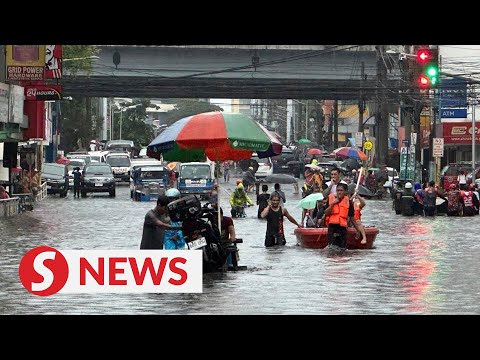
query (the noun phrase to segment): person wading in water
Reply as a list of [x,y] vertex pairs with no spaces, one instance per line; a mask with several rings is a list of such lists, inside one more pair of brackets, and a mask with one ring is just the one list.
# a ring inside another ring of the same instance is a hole
[[281,206],[280,205],[280,198],[279,193],[273,192],[270,197],[267,207],[261,212],[261,217],[267,219],[267,225],[265,241],[265,247],[270,247],[276,245],[285,245],[286,243],[283,224],[284,216],[292,223],[298,226],[298,227],[302,227],[289,213],[287,209]]

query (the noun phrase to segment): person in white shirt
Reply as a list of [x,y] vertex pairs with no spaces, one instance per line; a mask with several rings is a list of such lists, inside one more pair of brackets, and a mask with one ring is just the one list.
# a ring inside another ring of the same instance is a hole
[[466,185],[467,181],[466,180],[466,176],[464,170],[461,170],[459,176],[458,174],[457,180],[459,184],[460,190],[466,190]]
[[345,181],[341,180],[340,175],[340,171],[338,168],[334,167],[335,168],[332,168],[330,173],[331,177],[331,180],[326,183],[327,188],[323,191],[324,198],[327,198],[330,193],[336,194],[336,188],[339,183],[347,184]]

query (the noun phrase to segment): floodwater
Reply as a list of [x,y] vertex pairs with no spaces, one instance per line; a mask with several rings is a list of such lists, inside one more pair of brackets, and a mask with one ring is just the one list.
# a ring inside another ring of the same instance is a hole
[[[257,207],[247,208],[247,218],[235,220],[237,236],[245,241],[240,245],[240,264],[249,267],[243,271],[204,275],[202,294],[58,294],[48,297],[35,296],[24,289],[18,277],[18,266],[23,255],[32,248],[43,245],[54,247],[59,250],[92,249],[139,249],[145,212],[154,206],[154,202],[134,202],[130,200],[128,186],[118,186],[116,199],[103,194],[92,195],[84,199],[74,199],[71,191],[66,198],[50,197],[38,204],[33,211],[10,218],[0,218],[0,314],[307,314],[480,314],[480,283],[478,277],[480,258],[480,217],[464,218],[451,218],[440,216],[435,218],[403,217],[394,213],[391,200],[367,200],[367,205],[363,212],[364,225],[375,225],[381,229],[375,243],[376,247],[370,250],[350,250],[340,253],[327,249],[305,249],[297,246],[293,233],[294,225],[286,220],[287,246],[279,248],[267,248],[263,246],[266,223],[256,218]],[[286,207],[299,222],[302,212],[295,206],[301,196],[293,193],[292,185],[283,185],[287,198]],[[221,183],[221,202],[226,204],[235,179],[231,179],[229,184]],[[228,216],[230,205],[222,205]]]

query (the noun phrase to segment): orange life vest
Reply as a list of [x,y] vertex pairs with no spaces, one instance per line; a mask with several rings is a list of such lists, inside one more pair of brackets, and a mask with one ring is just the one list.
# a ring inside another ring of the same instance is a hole
[[[332,209],[331,213],[328,218],[328,224],[339,224],[343,227],[347,227],[348,225],[349,200],[348,196],[344,196],[344,197],[339,203],[334,205]],[[335,200],[336,196],[335,194],[329,194],[329,205]]]

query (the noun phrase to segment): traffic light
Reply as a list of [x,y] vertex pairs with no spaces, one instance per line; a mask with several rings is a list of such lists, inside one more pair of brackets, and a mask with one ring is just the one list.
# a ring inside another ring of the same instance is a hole
[[419,48],[416,52],[416,62],[417,66],[416,82],[418,86],[422,89],[428,89],[437,87],[439,82],[438,52],[438,49],[424,48]]

